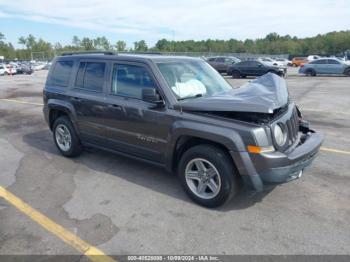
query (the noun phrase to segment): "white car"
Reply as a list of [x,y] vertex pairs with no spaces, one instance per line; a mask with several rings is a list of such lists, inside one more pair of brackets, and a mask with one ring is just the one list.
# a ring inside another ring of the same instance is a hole
[[42,63],[38,62],[40,63],[36,63],[32,65],[33,70],[36,71],[43,70],[46,65],[46,63]]
[[320,59],[321,57],[317,55],[309,55],[307,58],[308,61],[310,62],[317,59]]
[[0,68],[0,75],[13,75],[17,73],[16,67],[15,69],[12,65],[8,65],[2,64],[0,66],[1,70]]
[[2,64],[0,64],[0,75],[5,75],[5,66]]
[[285,66],[288,67],[286,66],[291,66],[292,64],[293,63],[289,60],[285,58],[278,58],[274,59],[274,60],[281,63]]
[[270,66],[277,66],[277,67],[285,69],[287,66],[284,65],[284,63],[277,61],[273,60],[272,58],[266,57],[261,57],[257,59],[259,60],[258,61],[262,62]]

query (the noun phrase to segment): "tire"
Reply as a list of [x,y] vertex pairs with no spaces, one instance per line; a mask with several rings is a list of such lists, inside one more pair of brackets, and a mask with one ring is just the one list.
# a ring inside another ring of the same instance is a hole
[[241,75],[239,71],[238,70],[234,70],[233,72],[232,70],[232,78],[240,78]]
[[311,69],[307,69],[305,72],[306,75],[309,76],[316,76],[316,74],[315,70]]
[[[191,148],[184,153],[180,160],[178,171],[178,176],[183,187],[188,196],[196,203],[203,206],[211,208],[219,207],[230,200],[238,191],[238,173],[235,168],[230,157],[228,156],[226,152],[219,148],[211,145],[199,145]],[[205,169],[208,173],[203,172]],[[199,166],[203,168],[198,168]]]
[[350,68],[346,70],[345,71],[344,73],[345,75],[350,77]]
[[[75,157],[81,154],[82,150],[82,148],[79,137],[78,136],[73,125],[70,120],[67,116],[62,116],[58,118],[54,121],[53,128],[53,138],[56,146],[62,155],[68,157]],[[63,138],[58,136],[61,136],[63,131]],[[70,143],[68,142],[70,139]],[[63,142],[65,141],[66,143]]]
[[293,67],[297,67],[297,64],[293,63],[292,66]]

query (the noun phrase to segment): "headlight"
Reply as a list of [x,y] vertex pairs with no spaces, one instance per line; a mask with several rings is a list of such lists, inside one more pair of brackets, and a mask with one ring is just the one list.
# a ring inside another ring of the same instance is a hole
[[283,146],[286,141],[286,135],[283,131],[281,126],[278,124],[277,123],[274,127],[273,134],[274,132],[274,137],[277,145],[279,146]]

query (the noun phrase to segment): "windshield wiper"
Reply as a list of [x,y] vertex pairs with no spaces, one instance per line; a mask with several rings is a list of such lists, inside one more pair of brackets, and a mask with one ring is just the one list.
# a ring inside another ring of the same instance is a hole
[[179,98],[178,101],[183,100],[196,98],[201,97],[204,95],[200,93],[199,94],[195,94],[197,95],[187,97]]

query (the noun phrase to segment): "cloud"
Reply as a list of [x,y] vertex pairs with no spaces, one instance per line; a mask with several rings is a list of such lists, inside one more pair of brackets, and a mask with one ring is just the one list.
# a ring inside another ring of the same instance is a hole
[[21,0],[0,2],[0,17],[8,17],[89,30],[100,31],[102,36],[104,32],[133,36],[150,41],[162,38],[172,39],[174,36],[176,40],[217,38],[222,39],[236,38],[240,39],[264,37],[267,33],[272,32],[301,36],[309,36],[330,31],[349,29],[350,7],[347,0],[338,0],[336,4],[329,0],[321,0],[317,2],[306,0],[283,1],[265,0],[238,0],[234,1],[228,0],[215,1],[211,0],[179,0],[175,1],[149,0],[88,0],[82,1],[60,0],[45,1],[33,0],[29,1]]

